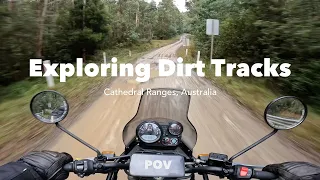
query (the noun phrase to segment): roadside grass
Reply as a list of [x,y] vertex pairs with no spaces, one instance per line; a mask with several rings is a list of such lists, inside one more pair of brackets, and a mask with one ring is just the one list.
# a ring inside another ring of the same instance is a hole
[[[204,71],[206,76],[205,77],[210,80],[219,87],[224,90],[236,99],[246,107],[250,109],[256,116],[263,118],[264,111],[266,106],[274,99],[281,96],[283,95],[268,88],[266,79],[262,78],[251,78],[227,77],[224,75],[227,74],[223,71],[224,67],[222,67],[222,77],[215,77],[214,65],[210,71],[208,63],[205,68]],[[309,152],[320,152],[320,115],[316,109],[312,107],[308,106],[308,116],[306,120],[298,127],[291,130],[285,132],[286,137],[292,141],[301,148]],[[191,45],[188,49],[189,53],[187,57],[185,55],[185,51],[186,47],[181,47],[177,52],[178,57],[184,57],[184,63],[191,63],[196,62],[196,58],[197,52],[191,41]],[[291,94],[285,94],[288,95],[293,95]]]
[[[32,116],[29,107],[30,100],[38,92],[48,89],[45,78],[31,78],[18,82],[12,84],[6,87],[0,87],[0,160],[1,164],[9,161],[14,160],[22,154],[31,150],[44,143],[49,134],[53,132],[54,126],[49,126],[39,122]],[[59,77],[55,77],[55,86],[53,89],[63,94],[69,102],[70,108],[69,116],[73,114],[79,114],[94,98],[96,92],[107,84],[111,80],[110,76],[106,77],[86,77],[88,76],[78,77],[75,76],[67,78],[65,83],[59,83]],[[107,55],[118,58],[118,63],[124,63],[134,61],[139,57],[154,49],[159,48],[177,41],[174,39],[170,40],[154,40],[150,43],[146,43],[128,48],[106,50]],[[97,53],[96,57],[92,57],[91,60],[95,62],[99,61],[103,62],[102,53]],[[72,123],[71,118],[63,122],[66,126]],[[133,56],[129,57],[129,48]],[[107,61],[109,62],[111,58]]]

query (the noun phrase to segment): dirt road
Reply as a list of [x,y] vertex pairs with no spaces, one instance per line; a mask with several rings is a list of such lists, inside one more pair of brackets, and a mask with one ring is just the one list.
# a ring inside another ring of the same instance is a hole
[[[175,59],[175,52],[182,44],[180,41],[176,43],[159,49],[140,58],[137,62],[147,62],[153,64],[152,76],[151,80],[145,83],[137,83],[134,77],[130,78],[120,77],[114,80],[108,88],[125,90],[143,88],[174,88],[205,89],[209,88],[216,91],[216,95],[208,96],[192,96],[189,111],[189,119],[198,131],[198,139],[197,144],[194,150],[194,154],[214,152],[228,154],[230,157],[237,152],[272,131],[262,120],[255,117],[247,110],[225,93],[217,88],[205,79],[196,76],[186,77],[168,77],[170,78],[157,77],[157,60],[161,58],[166,58]],[[69,130],[85,140],[102,151],[107,150],[115,151],[118,155],[123,152],[124,146],[122,140],[122,130],[125,125],[135,114],[137,110],[140,96],[129,95],[107,96],[101,90],[101,95],[81,116],[69,129]],[[287,141],[280,137],[280,135],[276,135],[265,142],[237,159],[236,162],[263,165],[291,160],[311,161],[306,154]],[[83,158],[95,156],[95,153],[75,140],[65,134],[61,133],[47,149],[69,152],[75,157]],[[87,179],[101,179],[106,176],[96,175]],[[81,179],[73,175],[69,179]],[[120,179],[125,179],[123,175]]]

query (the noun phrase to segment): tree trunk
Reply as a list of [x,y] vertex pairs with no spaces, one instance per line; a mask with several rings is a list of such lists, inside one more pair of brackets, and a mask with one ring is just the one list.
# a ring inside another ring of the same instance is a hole
[[13,11],[14,10],[14,6],[15,2],[14,0],[9,0],[8,7],[9,12]]
[[136,27],[140,26],[139,25],[139,2],[137,2],[138,7],[137,5],[136,18]]
[[[85,10],[86,6],[86,0],[83,0],[83,20],[82,18],[83,24],[83,28],[82,26],[83,29],[82,30],[86,29],[85,28],[85,12],[86,8]],[[82,54],[83,62],[85,62],[86,56],[86,50],[84,46],[82,49]]]
[[42,13],[38,13],[40,14],[39,21],[39,30],[37,40],[36,53],[36,57],[38,58],[42,58],[43,39],[44,29],[44,23],[47,9],[48,1],[49,0],[43,0],[43,4],[42,11],[40,10]]

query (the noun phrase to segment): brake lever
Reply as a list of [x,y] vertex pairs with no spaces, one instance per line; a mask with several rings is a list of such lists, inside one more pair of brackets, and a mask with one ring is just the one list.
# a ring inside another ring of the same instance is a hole
[[132,156],[130,155],[122,155],[124,156],[119,156],[107,158],[107,162],[108,161],[120,159],[129,158]]

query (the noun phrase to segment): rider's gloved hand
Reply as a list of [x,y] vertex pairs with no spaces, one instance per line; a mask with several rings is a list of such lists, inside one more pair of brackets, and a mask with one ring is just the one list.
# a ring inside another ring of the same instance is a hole
[[33,168],[39,175],[42,179],[47,180],[47,179],[54,180],[63,180],[68,178],[69,174],[69,173],[63,170],[63,166],[68,163],[73,161],[73,160],[72,156],[67,153],[61,153],[50,151],[33,151],[35,152],[31,152],[25,156],[22,157],[19,161],[25,163]]
[[306,162],[284,162],[286,163],[276,164],[272,164],[267,166],[263,168],[263,171],[266,171],[271,172],[279,176],[278,180],[319,180],[320,178],[320,167]]

